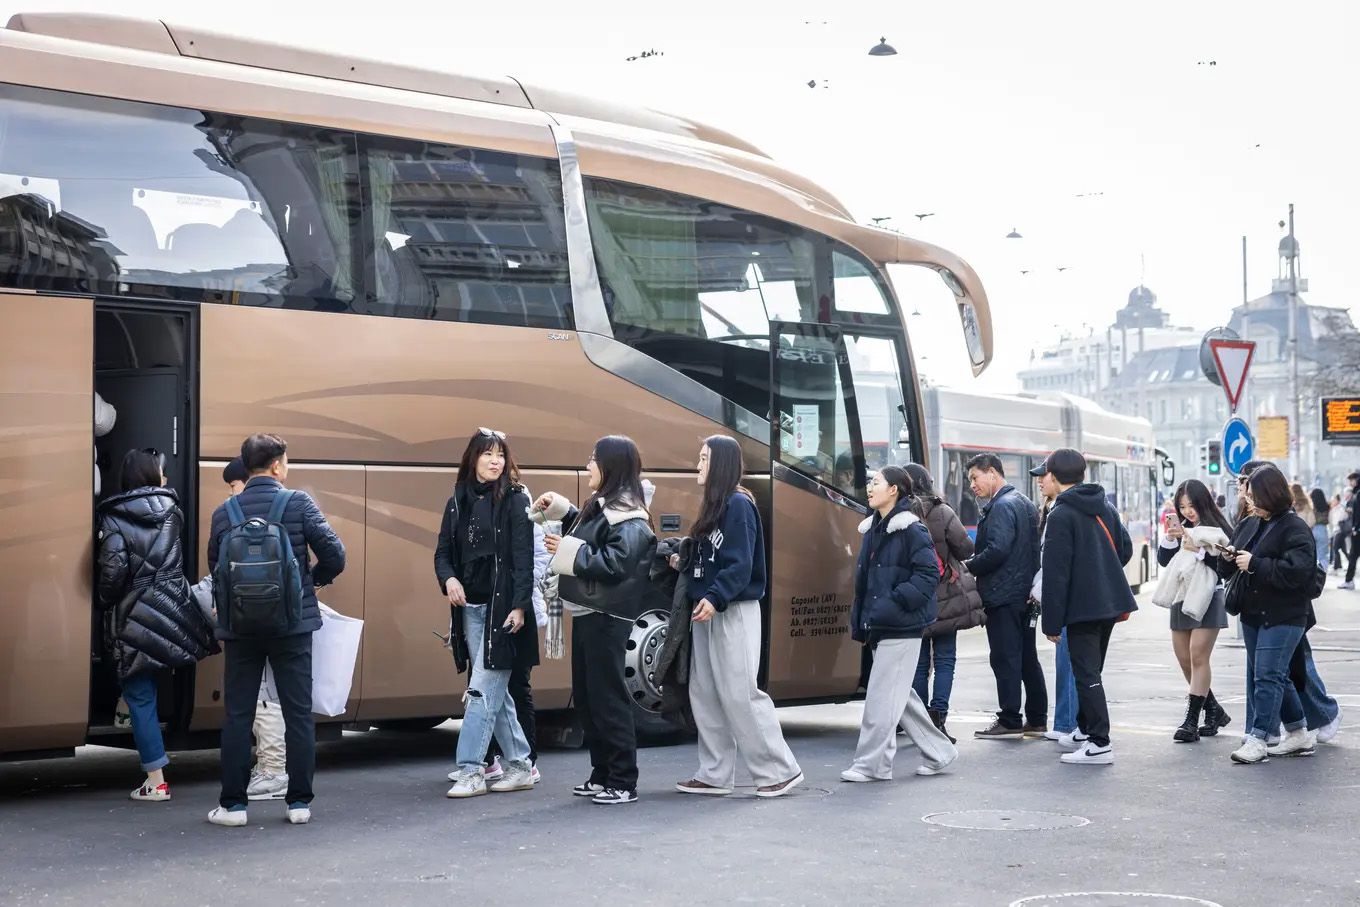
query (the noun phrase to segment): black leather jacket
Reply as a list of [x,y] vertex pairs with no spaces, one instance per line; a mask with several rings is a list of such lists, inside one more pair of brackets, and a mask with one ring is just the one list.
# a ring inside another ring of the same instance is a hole
[[658,543],[643,508],[625,507],[596,509],[582,521],[578,508],[569,505],[564,512],[549,510],[548,519],[560,519],[572,529],[562,540],[550,568],[561,575],[559,591],[562,601],[630,620],[649,610],[670,611],[670,601],[648,577]]
[[112,651],[120,678],[160,669],[190,665],[218,650],[213,627],[192,597],[184,572],[181,539],[183,516],[173,489],[145,486],[113,497],[99,505],[98,601],[105,614],[105,643]]

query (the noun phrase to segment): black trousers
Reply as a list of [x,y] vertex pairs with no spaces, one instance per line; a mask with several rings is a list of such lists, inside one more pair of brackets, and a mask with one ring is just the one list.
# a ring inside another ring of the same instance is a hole
[[1092,743],[1102,747],[1109,744],[1110,723],[1108,709],[1101,676],[1115,620],[1110,620],[1074,623],[1067,626],[1067,638],[1078,701],[1077,723],[1080,730],[1089,736]]
[[1333,569],[1341,570],[1345,564],[1344,558],[1348,555],[1348,533],[1338,531],[1332,535],[1330,545],[1330,562]]
[[625,648],[632,626],[630,622],[605,614],[594,613],[574,616],[572,620],[572,676],[573,698],[577,715],[582,725],[592,764],[590,782],[619,790],[636,790],[638,773],[633,705],[625,684],[624,669]]
[[[531,762],[537,762],[538,754],[536,747],[536,724],[533,697],[530,678],[532,667],[517,665],[511,671],[508,686],[508,692],[516,708],[517,719],[529,747]],[[500,748],[493,734],[485,761],[489,765],[493,759],[501,755]]]
[[[999,719],[1003,725],[1013,728],[1023,725],[1046,726],[1048,705],[1045,677],[1037,655],[1036,639],[1037,629],[1028,626],[1027,605],[1007,605],[987,609],[985,626],[990,649],[990,662],[996,681],[999,709]],[[1022,687],[1024,692],[1024,720],[1021,716]]]
[[1360,534],[1353,534],[1349,540],[1349,547],[1348,564],[1345,579],[1346,582],[1353,582],[1356,576],[1357,562],[1360,561]]
[[252,726],[264,668],[267,660],[272,669],[285,724],[286,768],[289,778],[286,803],[310,803],[313,798],[312,784],[315,765],[315,729],[312,711],[312,633],[306,633],[266,639],[242,639],[225,641],[224,692],[225,719],[221,734],[221,758],[222,788],[219,802],[222,807],[246,806],[251,763]]

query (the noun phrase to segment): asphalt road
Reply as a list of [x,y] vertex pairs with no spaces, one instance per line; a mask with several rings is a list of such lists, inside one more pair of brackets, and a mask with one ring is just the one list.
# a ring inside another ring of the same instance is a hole
[[[898,781],[868,786],[841,783],[858,728],[859,703],[781,709],[785,732],[808,777],[807,786],[784,800],[758,800],[745,790],[725,799],[692,797],[671,792],[695,767],[692,744],[643,750],[639,803],[609,809],[568,795],[589,769],[583,751],[549,751],[542,755],[539,790],[455,802],[444,798],[457,724],[420,734],[354,733],[320,747],[313,824],[289,827],[281,803],[254,804],[246,829],[221,829],[204,822],[217,796],[215,752],[175,754],[170,770],[175,799],[169,804],[133,804],[126,795],[139,779],[135,752],[85,747],[74,760],[0,765],[0,904],[441,904],[920,903],[972,905],[1247,905],[1360,904],[1360,849],[1354,833],[1360,791],[1360,594],[1328,590],[1312,638],[1322,675],[1344,708],[1342,735],[1311,758],[1278,759],[1250,768],[1228,762],[1241,732],[1244,653],[1226,630],[1215,656],[1216,690],[1235,720],[1223,735],[1192,745],[1173,744],[1170,732],[1182,717],[1184,685],[1172,663],[1166,612],[1149,604],[1116,632],[1105,680],[1113,703],[1115,766],[1063,766],[1052,743],[974,741],[970,733],[988,721],[995,696],[981,632],[962,636],[951,728],[961,739],[960,758],[944,777],[916,777],[914,749],[898,751]],[[997,830],[955,828],[922,820],[943,812],[964,812],[963,821],[997,825]],[[1121,892],[1046,900],[1024,899],[1077,892]],[[1179,901],[1139,896],[1153,893],[1181,896]]]

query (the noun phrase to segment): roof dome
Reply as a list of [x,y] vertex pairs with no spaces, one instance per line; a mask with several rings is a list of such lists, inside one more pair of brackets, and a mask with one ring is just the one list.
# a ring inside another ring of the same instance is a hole
[[1281,239],[1278,247],[1279,255],[1284,258],[1294,258],[1298,256],[1300,249],[1298,239],[1287,235]]
[[1128,302],[1129,306],[1155,306],[1157,299],[1156,293],[1141,284],[1129,293]]

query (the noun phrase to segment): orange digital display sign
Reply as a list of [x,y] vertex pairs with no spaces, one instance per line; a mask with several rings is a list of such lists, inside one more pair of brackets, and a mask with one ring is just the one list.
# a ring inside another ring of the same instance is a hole
[[1322,438],[1327,441],[1352,441],[1360,444],[1360,396],[1352,397],[1330,397],[1322,398]]

